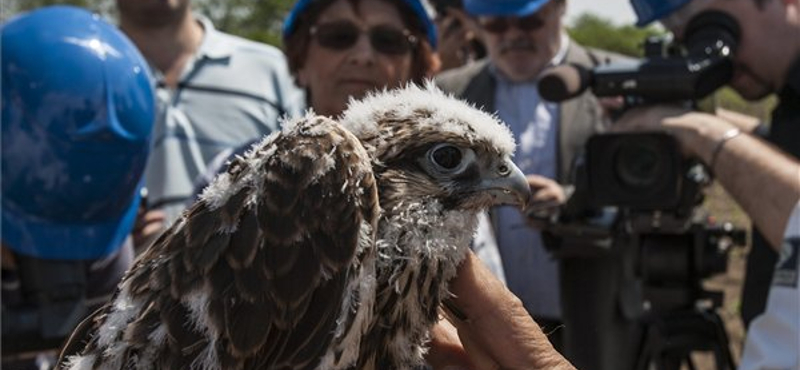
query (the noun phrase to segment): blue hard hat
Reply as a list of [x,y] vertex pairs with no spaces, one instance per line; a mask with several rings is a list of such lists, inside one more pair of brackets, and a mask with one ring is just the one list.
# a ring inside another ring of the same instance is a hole
[[140,181],[149,149],[149,141],[155,115],[153,81],[147,64],[132,42],[115,27],[94,14],[79,8],[67,6],[51,6],[17,16],[2,27],[2,242],[18,253],[46,259],[91,259],[105,256],[119,249],[130,232],[138,210]]
[[[417,17],[424,28],[428,41],[432,48],[436,50],[437,44],[437,36],[435,24],[427,10],[420,0],[402,0],[402,3],[409,7]],[[286,18],[283,27],[283,39],[286,40],[295,30],[299,16],[313,3],[321,0],[298,0]]]
[[464,0],[464,7],[468,14],[479,16],[510,16],[523,17],[535,13],[551,0]]
[[667,16],[687,3],[692,0],[631,0],[631,4],[637,16],[636,26],[642,27],[652,22]]

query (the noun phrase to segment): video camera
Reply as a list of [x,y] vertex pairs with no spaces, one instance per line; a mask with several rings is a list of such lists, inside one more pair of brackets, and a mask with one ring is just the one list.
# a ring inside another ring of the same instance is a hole
[[[720,368],[734,368],[724,327],[715,311],[722,303],[723,293],[704,290],[701,280],[726,271],[729,252],[732,246],[745,244],[745,232],[728,223],[716,224],[698,206],[703,199],[702,189],[712,180],[709,172],[698,160],[684,157],[675,138],[664,132],[598,134],[589,138],[584,151],[573,164],[573,191],[556,216],[550,217],[542,235],[545,245],[560,262],[563,317],[576,363],[597,367],[614,357],[614,368],[648,369],[653,362],[660,369],[678,369],[692,351],[714,350]],[[553,68],[540,78],[539,92],[547,100],[560,101],[574,97],[589,89],[598,97],[623,97],[626,107],[666,103],[694,109],[697,101],[728,82],[733,74],[733,56],[739,39],[739,27],[733,18],[719,11],[706,11],[691,19],[679,44],[664,38],[647,39],[644,58],[632,63],[603,65],[590,70],[572,64]],[[620,347],[609,347],[606,343],[626,343]]]
[[[598,97],[623,97],[627,107],[658,103],[680,104],[692,108],[695,100],[703,98],[728,82],[733,74],[732,56],[736,48],[739,32],[737,22],[723,12],[709,11],[698,15],[688,24],[683,43],[668,43],[664,38],[652,38],[645,41],[645,59],[633,63],[603,65],[591,70],[574,65],[566,65],[553,68],[540,79],[539,87],[542,95],[547,100],[560,101],[574,97],[589,88]],[[693,165],[692,161],[684,160],[674,139],[666,133],[597,134],[587,142],[585,161],[576,165],[585,166],[586,175],[584,188],[591,193],[585,199],[590,207],[611,205],[639,209],[687,209],[697,200],[684,193],[695,191],[695,186],[687,183],[686,174]]]
[[[727,264],[727,246],[744,244],[744,232],[729,225],[712,225],[696,207],[703,200],[702,189],[712,179],[708,171],[698,160],[684,158],[676,140],[665,132],[611,133],[593,135],[588,141],[584,152],[573,165],[574,191],[556,219],[552,221],[547,231],[557,236],[546,243],[557,257],[583,255],[586,244],[608,246],[612,243],[632,245],[636,251],[636,275],[646,284],[654,286],[676,285],[675,297],[657,306],[666,307],[690,306],[705,293],[700,287],[699,280],[725,271]],[[692,109],[697,99],[703,98],[728,82],[733,74],[733,57],[739,37],[738,23],[727,14],[717,11],[707,11],[696,16],[688,24],[683,40],[679,44],[660,37],[648,39],[645,46],[645,58],[633,63],[603,65],[590,70],[573,65],[555,67],[542,76],[539,85],[540,93],[547,100],[560,101],[574,97],[589,89],[598,97],[623,97],[627,107],[649,104],[678,104]],[[664,301],[661,293],[654,301]],[[667,268],[671,273],[661,273]]]

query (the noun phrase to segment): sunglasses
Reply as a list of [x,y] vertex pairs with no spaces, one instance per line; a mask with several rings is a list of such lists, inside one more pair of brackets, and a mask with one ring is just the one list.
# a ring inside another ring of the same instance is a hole
[[480,18],[479,22],[482,28],[488,32],[499,34],[506,32],[511,26],[523,31],[532,31],[540,28],[546,23],[543,19],[535,13],[524,17],[494,17]]
[[344,21],[320,24],[313,26],[310,30],[311,37],[315,37],[320,46],[333,50],[346,50],[352,47],[356,44],[362,33],[367,33],[371,46],[379,53],[390,55],[402,55],[406,54],[416,46],[418,41],[416,37],[407,30],[400,30],[391,26],[381,25],[376,26],[364,31],[353,23]]

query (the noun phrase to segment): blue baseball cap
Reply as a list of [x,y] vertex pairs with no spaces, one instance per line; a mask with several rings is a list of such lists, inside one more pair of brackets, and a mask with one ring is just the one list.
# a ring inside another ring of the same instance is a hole
[[652,22],[665,17],[669,15],[687,3],[692,0],[631,0],[631,4],[637,16],[636,26],[642,27]]
[[[437,44],[437,37],[436,28],[429,13],[420,0],[401,0],[406,6],[410,7],[419,20],[423,27],[429,42],[432,48],[436,50]],[[297,25],[297,21],[300,15],[307,10],[310,5],[319,0],[299,0],[292,9],[286,18],[283,27],[283,39],[286,40],[293,34]]]
[[464,8],[469,14],[477,16],[512,16],[521,17],[529,15],[536,12],[551,0],[464,0]]

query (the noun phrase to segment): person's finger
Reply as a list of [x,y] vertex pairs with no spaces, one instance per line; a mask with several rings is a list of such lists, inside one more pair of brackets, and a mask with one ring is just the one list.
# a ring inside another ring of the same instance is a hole
[[535,191],[531,198],[533,205],[536,203],[548,203],[553,201],[557,202],[565,200],[564,192],[559,188],[545,187],[547,188],[541,188]]
[[544,186],[551,183],[554,183],[555,181],[544,176],[539,175],[535,174],[527,174],[526,178],[529,184],[533,187],[539,187]]
[[536,191],[540,189],[556,189],[561,187],[559,183],[554,180],[540,175],[531,174],[526,176],[527,181],[532,191]]
[[131,233],[133,240],[135,251],[139,252],[150,245],[166,228],[166,214],[160,210],[149,210],[144,213],[140,213],[137,217],[133,230]]
[[532,200],[535,203],[539,202],[564,201],[566,197],[564,190],[560,184],[553,180],[542,176],[534,175],[528,175],[527,177],[528,183],[533,193]]
[[143,220],[145,223],[160,222],[164,222],[166,218],[166,213],[160,210],[152,210],[147,212],[143,215]]
[[491,356],[477,343],[473,337],[475,335],[466,324],[449,313],[446,315],[447,321],[455,330],[465,355],[468,357],[470,365],[476,370],[495,370],[500,369],[500,364],[493,360]]
[[140,234],[144,237],[148,237],[160,232],[164,229],[164,223],[162,222],[150,222],[152,223],[148,223],[145,227],[143,227]]
[[456,328],[446,319],[442,319],[431,329],[431,338],[429,350],[425,357],[426,362],[435,370],[468,370],[477,369],[472,362],[461,342]]
[[716,108],[715,115],[727,121],[737,127],[741,130],[745,132],[753,132],[760,123],[759,119],[751,116],[729,110],[722,108]]
[[609,128],[611,132],[637,131],[648,130],[663,130],[670,131],[672,128],[665,124],[665,119],[671,117],[677,117],[691,111],[685,107],[673,105],[657,105],[655,106],[639,107],[628,110]]

